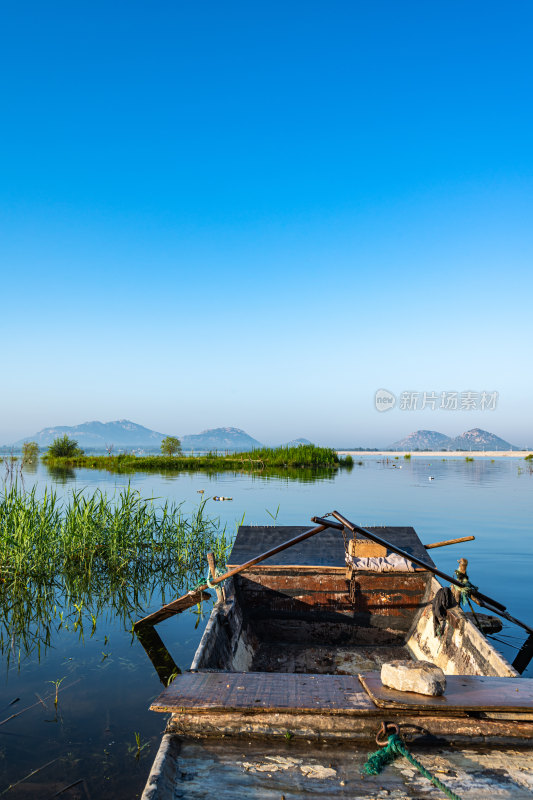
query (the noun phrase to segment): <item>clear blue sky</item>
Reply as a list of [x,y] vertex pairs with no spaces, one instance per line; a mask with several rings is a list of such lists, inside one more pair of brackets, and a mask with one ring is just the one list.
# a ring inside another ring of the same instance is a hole
[[[322,443],[383,445],[421,426],[454,434],[478,425],[520,444],[533,444],[531,344],[533,227],[533,118],[531,52],[533,6],[528,2],[312,2],[20,2],[4,3],[0,28],[0,254],[2,265],[2,388],[0,392],[0,444],[50,425],[126,417],[163,432],[190,433],[209,427],[235,425],[268,443],[301,435]],[[374,411],[374,391],[382,387],[394,391],[497,390],[501,396],[495,412]]]

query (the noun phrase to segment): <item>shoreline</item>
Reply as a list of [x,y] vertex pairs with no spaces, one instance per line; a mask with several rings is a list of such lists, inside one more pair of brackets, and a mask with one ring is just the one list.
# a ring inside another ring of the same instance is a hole
[[524,459],[533,452],[529,450],[515,451],[413,451],[369,451],[347,450],[337,450],[338,456],[374,456],[403,457],[408,454],[411,457],[429,457],[433,458],[437,457],[450,458],[473,458],[477,457],[486,458],[498,458],[502,457],[511,458],[520,458]]

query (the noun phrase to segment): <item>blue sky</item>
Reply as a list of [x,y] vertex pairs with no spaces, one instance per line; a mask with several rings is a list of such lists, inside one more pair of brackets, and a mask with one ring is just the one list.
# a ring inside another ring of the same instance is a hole
[[[0,394],[0,443],[12,441],[46,426],[126,417],[163,432],[189,433],[216,426],[235,425],[270,443],[301,435],[321,443],[383,445],[419,427],[455,434],[478,425],[519,444],[533,444],[531,363],[533,115],[530,45],[533,11],[530,3],[391,2],[381,2],[7,3],[0,28],[1,93],[0,254],[2,269],[3,388]],[[499,391],[498,408],[494,412],[375,411],[374,394],[378,388],[400,391]]]

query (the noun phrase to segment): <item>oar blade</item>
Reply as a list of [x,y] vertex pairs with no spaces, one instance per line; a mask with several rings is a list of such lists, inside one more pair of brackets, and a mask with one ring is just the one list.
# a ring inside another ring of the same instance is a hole
[[512,665],[520,675],[524,672],[533,658],[533,634],[530,634],[522,646],[516,657]]
[[134,628],[145,625],[154,625],[162,621],[195,605],[204,600],[210,599],[211,595],[203,589],[199,589],[193,592],[187,593],[142,619],[135,622]]

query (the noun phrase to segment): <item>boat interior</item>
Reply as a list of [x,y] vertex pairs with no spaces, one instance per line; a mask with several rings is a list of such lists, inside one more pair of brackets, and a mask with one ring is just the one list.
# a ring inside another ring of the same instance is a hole
[[[530,743],[533,729],[533,681],[523,680],[457,606],[448,611],[442,636],[435,635],[432,601],[440,586],[430,570],[406,561],[389,572],[382,562],[346,569],[343,531],[328,529],[272,556],[225,581],[225,597],[220,597],[210,616],[190,669],[176,676],[151,705],[152,710],[171,714],[166,730],[174,735],[189,736],[292,737],[308,740],[373,741],[384,714],[418,740],[437,737],[450,742],[479,741]],[[441,666],[448,679],[445,695],[428,697],[412,692],[403,692],[381,685],[380,664],[397,659],[425,660]],[[241,565],[306,531],[301,527],[242,527],[239,531],[227,567]],[[372,528],[383,540],[432,566],[433,562],[412,527]]]
[[[448,612],[448,623],[442,636],[435,635],[431,602],[440,585],[428,570],[416,567],[412,570],[377,571],[373,569],[347,570],[345,562],[345,542],[341,532],[329,529],[276,555],[227,581],[224,600],[216,604],[191,667],[192,671],[217,670],[234,672],[299,673],[354,675],[370,670],[379,670],[384,662],[399,659],[429,660],[437,664],[449,675],[517,676],[516,672],[458,607]],[[264,552],[303,532],[307,528],[292,526],[241,526],[228,562],[229,568],[246,562],[259,552]],[[369,529],[403,550],[433,566],[433,561],[412,527],[381,527]]]

